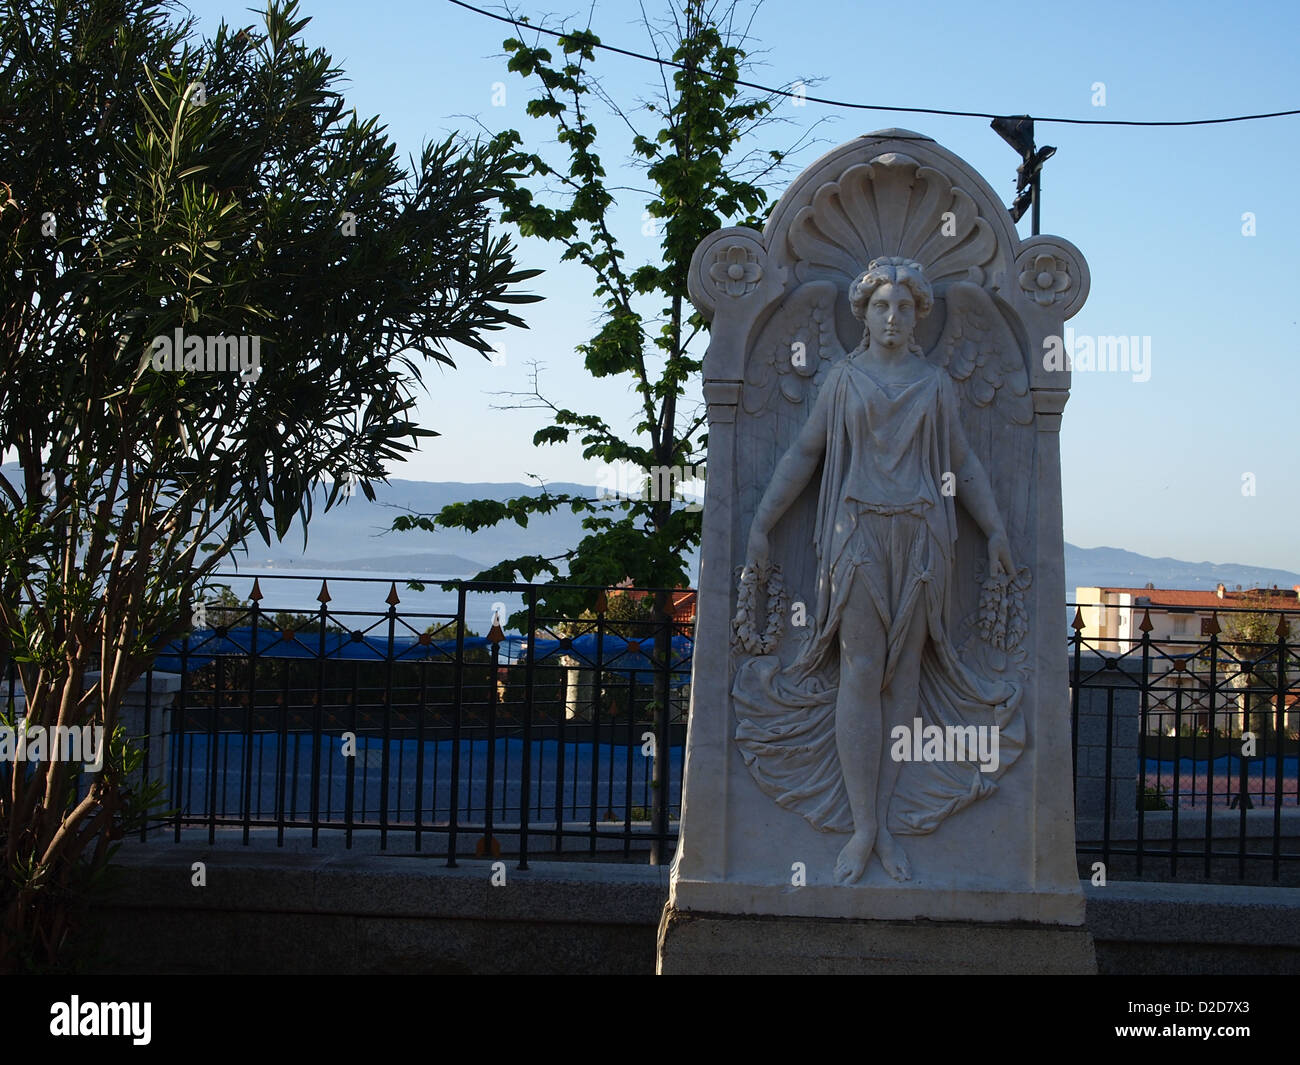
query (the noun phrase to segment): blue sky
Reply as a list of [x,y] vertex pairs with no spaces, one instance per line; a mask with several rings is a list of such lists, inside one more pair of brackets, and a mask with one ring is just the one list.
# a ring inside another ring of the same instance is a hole
[[[1090,261],[1093,291],[1072,324],[1078,334],[1149,336],[1151,377],[1077,372],[1062,431],[1065,538],[1082,546],[1122,546],[1145,554],[1300,569],[1296,363],[1300,351],[1295,174],[1300,167],[1300,116],[1220,126],[1158,129],[1039,124],[1036,140],[1059,149],[1044,171],[1042,229],[1073,241]],[[1005,3],[864,6],[833,0],[767,0],[751,22],[759,64],[750,77],[767,85],[819,78],[813,94],[868,103],[1084,118],[1189,120],[1300,107],[1300,78],[1292,49],[1300,32],[1300,6],[1293,3],[1130,2],[1028,6]],[[517,481],[534,472],[549,480],[595,481],[597,472],[574,447],[532,448],[531,435],[544,423],[539,412],[491,409],[508,401],[492,394],[527,388],[529,358],[546,364],[542,385],[571,408],[631,422],[633,404],[624,381],[590,381],[572,349],[594,330],[590,279],[541,242],[524,241],[520,261],[548,270],[534,285],[547,301],[525,308],[531,329],[504,335],[499,366],[466,352],[455,371],[429,370],[423,423],[443,434],[391,476],[443,481]],[[546,148],[553,130],[523,114],[531,86],[506,71],[501,45],[509,28],[440,0],[303,0],[307,40],[327,48],[348,74],[347,98],[363,116],[378,114],[405,155],[452,130],[517,128],[534,149]],[[788,122],[759,131],[755,147],[783,149],[824,118],[779,189],[822,152],[869,130],[900,125],[932,136],[972,164],[1010,202],[1018,157],[981,120],[786,105],[779,112]],[[655,92],[654,66],[604,53],[596,65],[612,98],[631,106]],[[603,1],[589,18],[603,42],[648,51],[637,4]],[[642,196],[621,193],[616,221],[630,259],[654,255],[655,241],[641,235]],[[613,118],[596,120],[612,182],[638,187],[639,174],[619,171],[626,142]],[[240,26],[257,20],[241,3],[197,0],[189,5],[209,33],[222,17]],[[587,20],[587,6],[550,8],[521,0],[517,13]],[[1255,236],[1242,235],[1245,212],[1255,215]],[[491,103],[497,82],[505,84],[505,106]],[[1255,495],[1242,494],[1245,474],[1254,474]],[[1105,106],[1094,106],[1097,82],[1105,86]]]

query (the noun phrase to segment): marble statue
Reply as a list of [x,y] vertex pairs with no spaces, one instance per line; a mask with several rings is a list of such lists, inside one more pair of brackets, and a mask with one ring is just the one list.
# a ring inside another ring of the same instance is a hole
[[[797,656],[784,669],[774,654],[749,657],[740,667],[732,692],[741,718],[736,740],[762,789],[822,830],[852,830],[835,866],[838,881],[858,881],[873,852],[896,881],[911,877],[906,855],[893,834],[929,832],[946,816],[996,788],[970,751],[963,763],[905,763],[891,756],[890,733],[919,719],[926,725],[997,728],[1003,767],[1013,762],[1022,736],[1017,713],[1022,689],[1004,677],[972,670],[954,645],[952,590],[956,575],[957,504],[967,511],[987,541],[986,599],[998,613],[1029,584],[1029,572],[1013,562],[1008,533],[981,454],[966,439],[961,409],[987,407],[1014,423],[1028,422],[1027,377],[1015,342],[977,285],[949,291],[948,321],[938,343],[927,356],[915,342],[915,325],[932,311],[935,297],[920,262],[888,255],[874,259],[848,289],[852,312],[866,327],[853,352],[822,351],[830,365],[795,441],[777,464],[750,526],[746,571],[771,577],[769,533],[821,469],[813,544],[816,557],[816,602]],[[902,770],[919,778],[892,803]]]

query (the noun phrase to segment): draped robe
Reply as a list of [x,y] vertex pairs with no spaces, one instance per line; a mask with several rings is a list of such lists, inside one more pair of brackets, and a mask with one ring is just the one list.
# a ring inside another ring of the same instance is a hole
[[[854,829],[835,733],[839,656],[839,625],[854,579],[864,579],[886,635],[885,646],[853,651],[885,656],[882,688],[892,681],[899,646],[917,610],[925,612],[927,635],[921,657],[914,712],[905,715],[908,724],[918,717],[924,726],[998,726],[1000,767],[985,774],[975,762],[903,762],[890,804],[889,830],[905,834],[931,833],[948,815],[997,790],[995,781],[1024,749],[1024,728],[1018,684],[979,675],[961,662],[952,640],[952,592],[958,532],[953,494],[943,492],[943,474],[952,471],[953,440],[962,430],[952,383],[946,372],[925,362],[922,378],[907,385],[881,384],[859,363],[847,358],[828,373],[818,403],[829,403],[825,449],[815,528],[817,603],[797,656],[784,669],[778,655],[751,656],[740,665],[731,692],[739,721],[735,738],[748,768],[762,790],[821,830],[846,832]],[[891,757],[890,736],[883,736],[880,757]]]

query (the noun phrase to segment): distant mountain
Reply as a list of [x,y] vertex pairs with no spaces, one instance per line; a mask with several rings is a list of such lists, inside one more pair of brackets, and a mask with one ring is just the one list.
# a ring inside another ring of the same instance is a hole
[[[309,542],[310,556],[339,569],[373,570],[398,568],[422,576],[465,576],[501,559],[526,554],[556,555],[577,543],[587,532],[581,528],[581,517],[566,510],[531,519],[527,529],[508,524],[470,534],[455,532],[386,533],[394,516],[404,508],[419,513],[432,513],[446,504],[480,498],[506,499],[521,494],[537,494],[535,485],[492,483],[437,483],[394,480],[391,485],[378,487],[376,504],[356,495],[345,505],[313,519]],[[1230,588],[1300,584],[1300,573],[1245,565],[1184,561],[1166,557],[1153,558],[1115,547],[1084,548],[1065,544],[1066,595],[1073,600],[1076,586],[1142,586],[1150,582],[1158,587],[1212,590],[1220,581]],[[288,542],[269,553],[271,558],[285,561],[302,559]],[[569,482],[549,485],[552,492],[588,493],[593,489]],[[368,542],[375,553],[368,561],[358,559],[358,549]],[[697,560],[692,561],[690,571],[698,574]],[[448,556],[445,562],[433,562],[439,555]],[[308,563],[295,560],[295,568]]]
[[1087,549],[1067,543],[1065,547],[1066,591],[1072,599],[1078,586],[1142,587],[1151,582],[1156,588],[1200,590],[1213,590],[1219,582],[1225,584],[1228,589],[1275,586],[1288,589],[1300,583],[1300,573],[1238,564],[1184,561],[1167,557],[1153,558],[1122,549],[1107,547]]
[[[394,559],[401,563],[397,568],[405,572],[418,572],[441,576],[466,577],[485,569],[485,563],[452,554],[426,552],[399,555],[331,560],[312,558],[293,558],[273,560],[275,569],[291,568],[307,574],[316,571],[355,571],[384,572],[394,569]],[[256,553],[252,553],[252,562],[240,562],[240,569],[251,572],[256,566]]]
[[[480,498],[506,499],[516,495],[539,493],[535,485],[496,483],[440,483],[394,480],[390,486],[378,486],[376,504],[359,495],[326,514],[319,512],[310,525],[309,556],[337,569],[375,570],[396,568],[420,576],[465,576],[505,558],[526,554],[556,555],[576,544],[585,534],[580,517],[566,509],[530,520],[527,529],[507,524],[470,534],[452,531],[388,533],[393,517],[404,509],[419,513],[432,513],[446,504]],[[1220,581],[1230,588],[1300,584],[1300,573],[1239,564],[1184,561],[1166,557],[1153,558],[1115,547],[1084,548],[1065,544],[1066,594],[1072,600],[1077,586],[1142,586],[1150,582],[1158,587],[1212,590]],[[308,566],[290,540],[266,554],[275,561],[294,561],[295,568]],[[551,492],[590,493],[592,488],[568,482],[549,485]],[[266,549],[254,547],[249,556],[255,562]],[[368,543],[374,553],[366,558],[359,557]],[[692,560],[690,572],[698,574],[697,560]]]
[[[387,485],[376,485],[376,502],[369,502],[360,492],[325,512],[325,489],[318,491],[306,541],[297,522],[283,541],[268,546],[255,535],[246,541],[247,553],[236,553],[228,564],[247,572],[290,566],[302,573],[314,566],[327,570],[394,571],[413,576],[466,577],[509,557],[534,554],[555,556],[572,547],[588,533],[581,527],[581,517],[564,508],[552,514],[530,518],[527,528],[510,523],[471,534],[453,530],[432,534],[421,531],[390,532],[393,519],[404,512],[430,514],[449,504],[483,498],[504,499],[542,491],[536,484],[428,482],[394,479]],[[563,482],[547,485],[552,493],[592,493],[592,487]],[[11,478],[20,471],[16,464],[1,467]]]
[[[430,514],[449,504],[481,498],[503,499],[541,492],[535,484],[428,482],[394,479],[389,485],[378,485],[374,504],[358,494],[326,513],[321,492],[304,549],[300,530],[269,548],[258,539],[250,543],[247,557],[238,558],[238,567],[248,573],[268,564],[275,568],[291,566],[295,571],[326,570],[392,571],[418,577],[466,577],[507,557],[534,554],[557,556],[587,535],[579,516],[566,509],[530,519],[525,529],[511,523],[469,534],[457,531],[395,533],[390,531],[393,518],[404,512]],[[1212,590],[1220,581],[1231,589],[1276,585],[1287,589],[1300,583],[1299,573],[1241,564],[1185,561],[1166,557],[1154,558],[1113,547],[1086,548],[1065,544],[1066,594],[1072,601],[1077,586],[1143,586],[1149,582],[1158,587]],[[551,492],[586,494],[594,489],[573,483],[549,484]],[[698,559],[692,559],[688,567],[693,577],[698,575]]]
[[[395,479],[388,485],[376,485],[376,502],[370,502],[359,493],[325,513],[318,505],[310,523],[305,550],[300,529],[270,548],[256,538],[248,543],[248,556],[237,563],[245,572],[268,563],[277,568],[290,564],[297,570],[308,570],[313,563],[331,570],[395,570],[415,576],[467,577],[505,558],[536,554],[552,556],[569,549],[585,535],[580,516],[565,508],[552,514],[530,517],[527,528],[508,523],[471,534],[453,530],[430,533],[422,531],[391,532],[392,520],[402,513],[432,514],[449,504],[483,498],[505,499],[520,495],[541,493],[537,486],[514,483],[434,483]],[[590,493],[592,488],[570,483],[555,483],[547,486],[552,493]]]

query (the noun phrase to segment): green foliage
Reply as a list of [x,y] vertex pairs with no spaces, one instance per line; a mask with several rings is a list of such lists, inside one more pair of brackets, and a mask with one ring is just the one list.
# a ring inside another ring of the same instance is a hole
[[[645,640],[653,637],[655,630],[654,597],[645,594],[633,595],[620,591],[608,593],[603,619],[602,631],[627,639]],[[558,635],[571,637],[593,632],[598,615],[593,609],[584,609],[573,621],[557,624],[553,628]]]
[[[682,409],[688,386],[698,379],[707,324],[685,299],[689,263],[699,241],[724,224],[761,224],[767,201],[763,180],[780,166],[785,153],[742,153],[745,142],[770,116],[773,99],[743,99],[736,84],[746,65],[745,37],[732,31],[733,9],[698,0],[677,0],[666,26],[645,25],[660,51],[682,65],[664,85],[664,97],[645,108],[658,128],[637,129],[638,117],[606,99],[594,74],[597,38],[590,30],[567,32],[550,46],[550,38],[506,40],[510,70],[537,86],[527,114],[551,126],[564,154],[558,161],[526,149],[518,131],[503,131],[493,143],[516,152],[517,177],[502,192],[503,218],[525,236],[547,241],[588,270],[600,308],[596,332],[576,350],[591,377],[624,377],[640,405],[631,434],[599,413],[581,413],[553,403],[535,386],[525,405],[545,412],[551,421],[534,435],[535,446],[579,442],[584,458],[646,472],[656,467],[695,467],[703,463],[707,441],[704,411]],[[559,557],[527,556],[505,560],[477,575],[475,579],[504,582],[567,577],[567,583],[609,587],[629,578],[640,588],[683,587],[687,582],[686,558],[700,540],[700,513],[670,498],[591,498],[543,491],[504,502],[481,500],[447,506],[435,514],[400,517],[393,528],[476,530],[509,521],[526,528],[530,517],[566,506],[583,517],[586,536]],[[614,110],[617,121],[633,128],[633,164],[643,169],[651,191],[646,211],[657,223],[659,245],[656,259],[633,267],[609,217],[617,194],[609,185],[592,111],[601,100]],[[574,616],[592,607],[597,591],[582,595],[548,585],[538,600],[552,613]]]
[[1138,785],[1138,807],[1143,810],[1151,811],[1162,810],[1168,810],[1172,808],[1165,798],[1165,790],[1162,784],[1154,787]]
[[1245,728],[1262,737],[1273,737],[1277,727],[1276,698],[1279,653],[1284,657],[1288,676],[1294,677],[1297,664],[1288,637],[1284,640],[1280,652],[1278,627],[1281,614],[1277,609],[1270,610],[1270,597],[1256,590],[1237,597],[1240,605],[1248,609],[1219,615],[1223,631],[1219,638],[1220,654],[1219,668],[1221,675],[1229,678],[1233,687],[1240,688]]
[[[94,961],[82,930],[89,906],[103,898],[109,886],[107,864],[119,850],[122,839],[139,832],[145,823],[171,816],[162,782],[144,777],[144,748],[119,723],[105,746],[103,776],[115,784],[118,801],[95,835],[92,853],[70,854],[55,862],[42,862],[34,852],[19,850],[0,881],[0,903],[10,908],[21,901],[27,918],[6,931],[6,969],[37,974],[83,969]],[[62,807],[71,809],[88,770],[74,763],[74,770],[63,783]],[[10,825],[0,821],[0,843],[6,843]],[[6,724],[14,725],[12,715],[6,714]]]
[[1244,653],[1252,651],[1257,655],[1260,650],[1276,645],[1279,614],[1267,612],[1268,601],[1263,595],[1248,592],[1240,596],[1240,604],[1247,609],[1227,613],[1221,616],[1222,630],[1221,641],[1229,647]]
[[[513,308],[534,298],[518,290],[536,271],[517,269],[510,240],[492,227],[491,204],[516,176],[513,153],[498,145],[448,139],[425,146],[408,172],[376,118],[360,119],[337,91],[342,74],[328,54],[303,40],[308,23],[292,0],[271,0],[258,27],[220,26],[212,40],[199,40],[178,5],[162,0],[0,0],[0,452],[17,455],[20,477],[0,476],[0,666],[17,663],[31,724],[99,722],[112,734],[123,694],[164,642],[191,629],[191,610],[218,565],[255,531],[268,543],[311,519],[316,488],[329,485],[326,509],[341,501],[349,480],[373,500],[373,482],[432,433],[412,420],[417,386],[429,361],[451,365],[457,346],[486,354],[491,331],[522,323]],[[49,762],[0,792],[5,884],[26,884],[8,903],[0,931],[0,971],[14,964],[11,946],[33,936],[52,965],[63,938],[50,932],[63,911],[32,896],[74,867],[105,833],[133,800],[107,775],[71,808],[49,800],[67,795],[68,765]],[[179,331],[204,343],[242,337],[259,343],[261,374],[152,366],[155,341]]]
[[[441,624],[432,624],[425,630],[434,642],[443,641],[455,641],[462,626],[465,640],[480,638],[481,634],[465,625],[464,622],[448,621]],[[489,663],[492,659],[491,651],[486,647],[463,647],[462,660],[467,663]],[[453,655],[453,650],[447,653]]]
[[[457,639],[459,628],[457,621],[448,621],[441,624],[430,624],[425,631],[436,641]],[[465,638],[478,638],[481,634],[465,626],[464,631]]]

